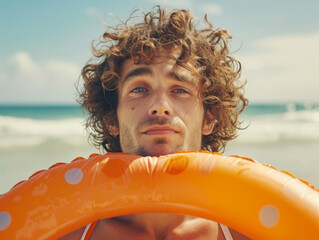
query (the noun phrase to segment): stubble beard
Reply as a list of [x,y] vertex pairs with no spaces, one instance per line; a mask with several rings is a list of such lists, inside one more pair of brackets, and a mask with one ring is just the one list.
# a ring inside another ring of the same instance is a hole
[[[154,150],[147,149],[147,146],[141,146],[133,136],[134,131],[130,130],[128,126],[121,126],[120,129],[120,143],[122,151],[126,153],[139,155],[142,156],[159,156],[165,154],[172,154],[179,151],[199,151],[201,148],[202,135],[201,134],[201,127],[198,135],[198,129],[192,129],[192,130],[187,137],[183,134],[182,136],[183,140],[182,142],[169,151],[164,152],[160,150],[155,148]],[[166,125],[164,124],[173,125],[172,120],[170,119],[162,118],[154,117],[156,118],[151,118],[141,123],[137,128],[138,129],[145,125],[149,126],[153,124]],[[170,144],[167,138],[163,137],[156,137],[149,146],[153,145],[158,145],[159,147],[163,144]],[[184,125],[180,122],[174,122],[175,126],[179,126],[180,129],[183,129]],[[175,143],[171,143],[172,146]]]
[[[192,139],[190,143],[185,145],[185,141],[183,141],[179,144],[175,146],[171,149],[163,151],[163,149],[161,149],[161,145],[168,144],[169,144],[168,140],[164,137],[158,137],[154,139],[150,145],[152,149],[150,149],[146,146],[142,146],[137,144],[136,140],[133,139],[132,135],[129,134],[127,130],[123,131],[123,135],[126,131],[126,140],[123,142],[121,142],[121,146],[123,151],[124,152],[141,156],[158,156],[176,153],[176,152],[181,151],[189,151],[191,150],[198,151],[200,150],[201,142],[201,138],[198,139],[198,141],[194,140],[195,138]],[[200,143],[198,143],[199,140]]]
[[169,144],[166,138],[164,137],[161,137],[154,139],[152,145],[155,146],[153,150],[148,150],[143,146],[138,147],[137,152],[138,155],[143,156],[159,156],[163,155],[172,154],[176,152],[181,151],[183,147],[183,143],[178,145],[172,150],[167,151],[163,152],[163,150],[156,149],[156,147],[159,147],[163,144]]
[[131,154],[135,154],[141,156],[157,156],[170,154],[174,153],[178,151],[182,151],[183,149],[183,143],[178,145],[172,150],[168,152],[163,152],[162,150],[156,149],[156,147],[164,144],[168,144],[167,138],[163,137],[159,137],[154,139],[151,145],[155,146],[153,150],[148,149],[147,146],[142,146],[140,145],[136,146],[136,144],[130,144],[134,141],[131,135],[127,135],[127,141],[125,141],[122,145],[122,151]]

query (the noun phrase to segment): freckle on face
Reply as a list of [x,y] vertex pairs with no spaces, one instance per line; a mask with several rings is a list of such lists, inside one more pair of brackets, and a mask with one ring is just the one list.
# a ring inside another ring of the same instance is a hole
[[132,107],[131,110],[134,110],[136,108]]

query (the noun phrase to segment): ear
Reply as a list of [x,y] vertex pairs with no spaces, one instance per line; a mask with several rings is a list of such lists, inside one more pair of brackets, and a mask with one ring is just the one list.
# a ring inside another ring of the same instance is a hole
[[207,135],[211,134],[214,128],[216,120],[215,115],[210,111],[212,110],[208,109],[205,112],[204,117],[202,133],[203,135]]
[[111,113],[110,113],[105,116],[104,117],[104,123],[106,127],[110,133],[111,135],[115,137],[115,136],[119,135],[119,129],[117,119],[114,119],[114,115],[113,117]]

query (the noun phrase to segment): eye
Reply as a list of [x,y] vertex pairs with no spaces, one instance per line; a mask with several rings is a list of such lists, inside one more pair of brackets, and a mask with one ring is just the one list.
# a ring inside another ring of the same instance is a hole
[[138,87],[134,88],[132,91],[131,89],[131,93],[140,93],[145,92],[148,90],[146,88],[142,87]]
[[174,93],[185,93],[189,94],[189,92],[184,89],[180,88],[173,90]]

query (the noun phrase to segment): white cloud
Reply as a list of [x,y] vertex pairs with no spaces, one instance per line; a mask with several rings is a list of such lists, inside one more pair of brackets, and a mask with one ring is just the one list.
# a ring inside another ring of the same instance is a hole
[[0,92],[0,102],[32,103],[37,102],[49,103],[50,102],[55,103],[70,102],[68,103],[74,102],[75,94],[75,89],[74,85],[79,77],[80,72],[80,68],[74,64],[56,60],[49,60],[38,62],[34,61],[26,52],[18,52],[11,57],[7,62],[0,67],[0,83],[1,87]]
[[221,6],[216,4],[212,4],[212,3],[210,4],[206,4],[200,5],[200,9],[204,12],[208,14],[217,15],[221,15],[223,14],[223,10]]
[[248,77],[247,92],[252,101],[315,101],[319,102],[319,32],[314,33],[277,36],[273,36],[258,40],[253,43],[253,48],[250,53],[238,58],[241,60],[243,67],[243,73]]
[[36,68],[29,55],[24,52],[19,52],[17,53],[9,59],[8,64],[9,62],[9,66],[15,66],[17,71],[31,72],[35,70]]

